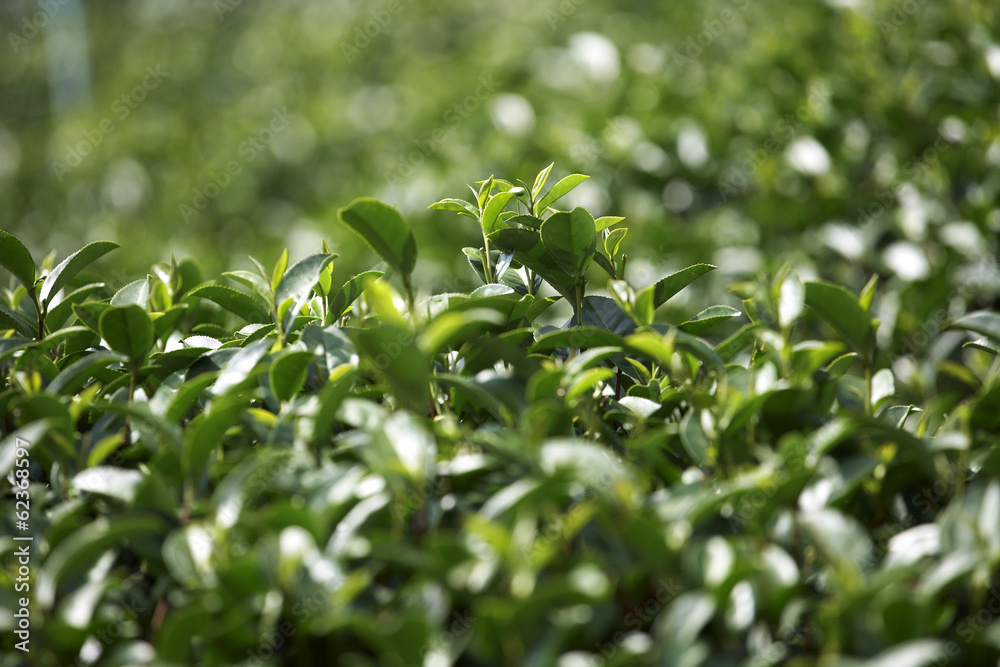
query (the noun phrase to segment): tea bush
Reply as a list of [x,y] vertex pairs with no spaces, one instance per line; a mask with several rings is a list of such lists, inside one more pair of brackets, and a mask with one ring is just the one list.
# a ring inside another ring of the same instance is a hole
[[[192,258],[154,265],[148,274],[110,295],[95,264],[118,244],[93,242],[57,264],[50,255],[39,265],[16,237],[0,231],[0,263],[11,275],[1,303],[0,469],[5,477],[0,602],[4,665],[229,665],[304,664],[385,665],[992,665],[1000,651],[1000,363],[1000,314],[981,310],[943,319],[923,343],[880,337],[870,309],[879,284],[874,276],[859,294],[784,269],[729,288],[743,308],[712,304],[684,321],[665,322],[663,304],[716,266],[699,263],[646,285],[629,282],[624,219],[559,208],[560,200],[587,177],[576,174],[549,185],[550,165],[530,184],[489,177],[464,198],[445,198],[429,208],[481,232],[482,246],[461,249],[480,288],[427,295],[414,275],[419,253],[412,227],[394,207],[365,197],[340,210],[338,218],[370,247],[381,263],[359,275],[341,275],[330,246],[293,263],[286,250],[275,266],[233,270],[209,281]],[[920,404],[898,398],[892,361],[920,350]]]

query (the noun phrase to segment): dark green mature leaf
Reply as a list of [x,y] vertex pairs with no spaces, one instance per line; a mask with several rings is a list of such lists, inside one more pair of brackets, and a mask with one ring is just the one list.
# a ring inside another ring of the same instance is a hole
[[498,230],[489,236],[490,241],[499,249],[506,252],[514,252],[516,256],[519,253],[537,260],[541,258],[547,254],[539,232],[531,229],[512,228],[508,229]]
[[548,251],[539,233],[532,230],[519,228],[499,230],[489,236],[490,241],[503,251],[514,253],[513,259],[536,273],[570,302],[574,302],[577,282],[576,278],[562,269]]
[[357,368],[341,365],[328,377],[325,385],[318,394],[318,403],[313,421],[311,441],[318,444],[329,438],[336,419],[337,410],[341,404],[348,396],[353,386],[357,372]]
[[50,308],[46,315],[45,322],[47,327],[52,330],[62,325],[72,314],[72,310],[73,304],[82,303],[89,296],[106,285],[103,283],[93,283],[81,287],[75,290],[64,298],[56,305]]
[[101,314],[99,322],[99,329],[101,337],[108,343],[112,350],[124,354],[131,360],[134,367],[139,367],[152,346],[154,338],[154,331],[152,321],[144,309],[136,305],[129,305],[121,307],[113,306],[107,309]]
[[550,332],[540,336],[532,346],[530,351],[539,353],[550,352],[558,348],[587,348],[609,346],[625,346],[625,341],[623,337],[602,327],[580,326]]
[[286,332],[290,330],[291,326],[302,307],[311,296],[313,288],[319,280],[320,274],[327,264],[335,258],[332,254],[317,254],[308,257],[294,264],[282,277],[277,287],[275,301],[282,308],[288,301],[292,302],[285,315],[282,325]]
[[966,343],[962,346],[977,349],[994,355],[1000,357],[1000,342],[996,342],[990,339],[984,338],[975,340]]
[[378,271],[365,271],[353,277],[345,283],[332,299],[330,303],[326,324],[332,324],[344,314],[363,292],[366,286],[378,278],[384,276],[384,272]]
[[100,335],[99,324],[99,318],[104,312],[112,306],[105,302],[85,302],[81,304],[72,304],[71,309],[82,325],[89,329],[97,335]]
[[541,227],[541,237],[546,249],[561,269],[568,274],[575,277],[582,277],[591,261],[596,248],[597,236],[593,219],[586,210],[578,207],[571,212],[557,212],[544,221]]
[[813,309],[868,361],[874,353],[875,339],[875,332],[869,316],[852,294],[838,285],[822,282],[807,282],[806,288],[805,304]]
[[259,340],[245,346],[237,351],[224,363],[213,388],[213,393],[218,396],[225,394],[245,381],[255,370],[259,362],[264,358],[271,346],[270,342],[266,340]]
[[14,311],[0,303],[0,330],[5,329],[12,329],[24,337],[34,338],[38,335],[33,324],[26,319],[23,315]]
[[541,219],[534,216],[521,214],[512,216],[505,221],[509,227],[513,228],[517,225],[527,227],[534,230],[539,231],[544,221]]
[[986,336],[995,342],[1000,344],[1000,314],[988,311],[977,311],[963,316],[947,324],[945,328],[954,329],[960,329],[974,332]]
[[825,373],[824,378],[835,378],[843,376],[857,357],[857,353],[846,353],[839,356],[829,363],[824,370]]
[[22,336],[12,336],[4,338],[0,338],[0,363],[12,356],[19,351],[21,351],[30,346],[34,345],[32,339]]
[[726,305],[716,305],[705,309],[689,320],[679,325],[679,328],[690,334],[697,335],[701,335],[710,330],[719,324],[741,316],[741,311]]
[[5,231],[0,230],[0,264],[14,275],[25,287],[29,292],[34,289],[35,275],[35,266],[30,253],[27,249],[17,238]]
[[269,379],[271,388],[274,395],[280,402],[289,400],[300,392],[305,383],[310,365],[317,358],[312,351],[292,350],[285,351],[274,359],[269,368]]
[[408,276],[412,273],[416,261],[417,253],[415,238],[409,224],[395,208],[373,198],[360,198],[353,201],[348,207],[341,209],[338,214],[342,222],[358,234],[377,255],[399,273]]
[[762,326],[758,323],[751,323],[744,326],[716,346],[715,351],[725,362],[731,361],[742,351],[753,344],[755,340],[755,332]]
[[505,323],[508,319],[495,310],[486,308],[463,309],[459,312],[446,312],[439,315],[430,322],[418,340],[419,347],[426,354],[431,356],[448,348],[460,346],[474,336],[492,326]]
[[674,341],[675,347],[691,354],[700,361],[709,366],[719,370],[723,368],[725,363],[723,359],[702,339],[682,331],[676,330]]
[[47,387],[46,391],[53,394],[64,394],[78,391],[93,376],[95,369],[104,368],[114,363],[124,363],[129,357],[118,352],[99,351],[87,355],[66,367]]
[[214,448],[222,445],[223,437],[228,429],[238,420],[250,403],[249,397],[241,395],[226,395],[228,396],[214,400],[209,411],[196,417],[185,429],[181,462],[185,477],[193,481],[204,474],[211,453]]
[[207,372],[198,375],[181,385],[170,399],[160,416],[172,423],[182,421],[187,413],[207,388],[217,380],[218,375],[214,372]]
[[68,257],[51,271],[46,277],[39,292],[39,299],[42,303],[46,303],[65,285],[82,270],[110,251],[120,247],[119,244],[109,241],[96,241],[85,246]]
[[[618,305],[612,298],[601,296],[588,296],[583,299],[582,304],[581,316],[579,325],[602,328],[621,336],[625,336],[633,332],[636,327],[635,321],[624,311]],[[574,325],[578,323],[575,317],[570,321]]]
[[358,349],[378,374],[388,382],[390,390],[402,404],[421,413],[425,412],[429,399],[429,373],[430,361],[414,344],[414,333],[396,324],[383,324],[351,332]]
[[709,452],[711,445],[700,424],[697,411],[689,411],[682,419],[679,432],[681,441],[687,453],[697,465],[711,465],[712,461]]
[[1000,432],[1000,385],[996,385],[986,391],[976,398],[973,404],[969,420],[971,426],[989,433],[995,433]]
[[298,341],[316,356],[321,371],[321,375],[324,380],[340,366],[346,363],[351,363],[356,353],[353,343],[348,339],[340,328],[333,326],[322,327],[318,326],[305,326]]
[[185,299],[194,297],[208,299],[226,310],[239,316],[248,322],[261,323],[268,321],[267,306],[263,301],[248,294],[226,286],[209,283],[198,286],[186,294]]
[[614,278],[616,277],[617,273],[614,266],[609,258],[599,250],[593,254],[593,259],[596,264],[607,273],[609,277]]
[[88,570],[107,550],[118,547],[127,540],[151,537],[164,537],[171,526],[169,520],[158,514],[143,512],[127,512],[108,517],[100,516],[78,529],[60,542],[47,557],[38,574],[38,603],[44,608],[51,608],[57,593],[68,580]]
[[637,302],[641,297],[642,293],[651,292],[654,310],[660,306],[699,277],[715,269],[715,266],[707,264],[696,264],[668,276],[662,279],[653,285],[644,288],[637,293]]

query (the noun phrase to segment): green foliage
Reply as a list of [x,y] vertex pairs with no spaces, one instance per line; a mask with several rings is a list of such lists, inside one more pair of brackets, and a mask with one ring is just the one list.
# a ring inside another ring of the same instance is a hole
[[[416,235],[399,211],[374,199],[356,199],[339,216],[375,253],[388,271],[345,269],[326,243],[298,262],[283,251],[273,269],[234,270],[209,283],[193,259],[159,265],[115,292],[85,280],[82,269],[113,246],[97,242],[41,272],[17,238],[0,234],[0,263],[17,281],[0,302],[0,471],[27,470],[31,512],[27,532],[5,519],[8,532],[34,535],[31,586],[32,654],[39,664],[71,664],[99,647],[98,664],[237,664],[250,656],[264,664],[430,664],[556,664],[601,658],[608,664],[924,664],[942,657],[960,664],[987,664],[1000,650],[999,625],[989,606],[1000,588],[999,314],[984,309],[943,320],[924,371],[934,378],[918,397],[896,363],[908,343],[880,333],[875,279],[858,296],[834,283],[802,279],[790,266],[730,286],[734,304],[660,308],[716,267],[702,262],[655,280],[637,281],[625,258],[627,231],[620,216],[594,217],[582,207],[556,208],[584,176],[568,176],[545,192],[552,165],[528,186],[491,177],[476,184],[474,202],[445,198],[430,208],[476,221],[483,246],[461,248],[476,290],[426,293],[416,278]],[[0,604],[11,630],[16,558],[3,559]],[[15,664],[14,634],[4,633],[2,664]]]

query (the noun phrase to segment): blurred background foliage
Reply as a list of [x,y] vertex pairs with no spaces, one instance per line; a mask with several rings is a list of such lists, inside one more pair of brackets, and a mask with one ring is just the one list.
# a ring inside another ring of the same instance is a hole
[[712,296],[734,302],[725,285],[791,262],[803,277],[833,279],[857,291],[874,272],[883,277],[875,309],[882,348],[900,350],[945,308],[954,313],[995,305],[997,233],[1000,228],[1000,6],[986,0],[925,1],[836,0],[806,4],[761,0],[621,4],[591,0],[473,4],[448,0],[383,2],[204,0],[9,0],[0,5],[5,54],[0,60],[0,222],[36,252],[68,251],[94,239],[118,240],[128,251],[111,259],[123,283],[145,273],[150,263],[194,255],[211,275],[226,268],[248,268],[248,253],[270,265],[287,244],[294,259],[316,251],[322,237],[341,255],[336,271],[345,275],[371,266],[372,256],[336,220],[336,209],[366,194],[396,203],[415,225],[423,259],[416,283],[425,292],[474,285],[460,247],[480,244],[476,225],[426,205],[467,191],[465,184],[490,175],[527,179],[553,160],[557,177],[576,171],[592,175],[568,203],[627,217],[631,229],[628,277],[640,285],[694,262],[709,261],[722,267],[705,286],[679,295],[676,306],[692,314]]

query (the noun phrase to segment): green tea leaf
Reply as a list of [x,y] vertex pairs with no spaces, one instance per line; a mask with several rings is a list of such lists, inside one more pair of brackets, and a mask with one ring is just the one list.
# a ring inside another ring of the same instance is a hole
[[532,189],[532,198],[536,199],[544,186],[555,163],[553,162],[538,173],[534,182]]
[[641,298],[641,294],[647,291],[651,292],[653,309],[655,310],[685,287],[701,276],[715,269],[715,266],[707,264],[696,264],[668,276],[662,279],[653,285],[644,288],[637,293],[637,299]]
[[277,399],[282,402],[289,400],[300,392],[305,383],[310,365],[316,358],[314,352],[290,349],[277,356],[271,364],[268,372],[271,389]]
[[540,216],[554,203],[559,199],[567,194],[583,182],[589,178],[589,176],[578,174],[572,174],[562,179],[558,182],[542,197],[536,202],[534,212],[536,216]]
[[963,316],[946,324],[944,328],[951,329],[960,329],[970,331],[985,336],[1000,344],[1000,314],[988,311],[977,311]]
[[226,310],[235,314],[248,322],[263,323],[268,321],[267,306],[260,300],[246,293],[218,284],[207,283],[196,287],[186,294],[185,298],[202,298],[210,300]]
[[870,360],[874,352],[875,342],[875,332],[869,317],[856,298],[846,290],[838,285],[822,282],[806,282],[805,302],[807,306],[815,311],[867,360]]
[[116,548],[130,540],[165,537],[170,525],[168,518],[147,512],[128,512],[109,516],[100,516],[79,528],[59,542],[48,555],[38,574],[37,602],[45,608],[50,608],[57,594],[72,577],[85,573],[100,557],[110,549]]
[[432,209],[451,211],[478,220],[477,209],[472,203],[464,200],[452,198],[446,198],[431,205],[427,208]]
[[415,265],[417,254],[415,238],[409,224],[395,208],[375,199],[369,198],[360,198],[339,211],[340,220],[358,234],[377,255],[397,272],[407,277],[411,274]]
[[697,335],[702,335],[716,326],[731,319],[742,315],[741,311],[726,305],[716,305],[705,309],[689,320],[679,325],[680,329],[690,334]]
[[99,329],[101,337],[108,342],[111,349],[127,356],[135,368],[139,367],[152,346],[154,338],[154,333],[152,321],[144,309],[136,305],[111,306],[102,313],[99,320]]
[[85,246],[68,257],[51,271],[44,280],[39,293],[39,300],[46,305],[55,294],[82,270],[110,251],[120,247],[117,243],[109,241],[96,241]]
[[330,302],[326,324],[333,324],[341,317],[363,292],[367,285],[384,276],[384,272],[378,271],[366,271],[353,277],[343,285]]
[[333,255],[325,254],[317,254],[308,257],[296,263],[284,274],[276,290],[275,301],[282,308],[289,300],[291,304],[286,312],[282,326],[285,331],[289,331],[291,326],[302,307],[311,296],[313,288],[319,280],[320,274],[326,265],[334,259]]
[[128,357],[118,352],[100,351],[89,354],[66,367],[60,373],[47,387],[46,391],[53,394],[66,394],[79,391],[87,381],[93,377],[95,369],[104,368],[114,363],[121,363],[127,361]]
[[56,305],[49,309],[45,319],[46,325],[49,330],[53,330],[65,323],[68,318],[73,314],[72,310],[73,304],[83,303],[86,298],[106,285],[103,283],[93,283],[81,287],[69,294]]
[[5,329],[12,329],[21,335],[29,338],[33,338],[37,337],[38,333],[35,326],[27,318],[4,305],[0,303],[0,330]]
[[506,205],[514,195],[508,192],[504,192],[491,196],[483,210],[481,223],[483,229],[487,235],[491,233],[496,229],[498,218]]
[[546,248],[559,267],[568,274],[581,278],[591,262],[596,247],[597,237],[593,219],[587,211],[579,207],[570,212],[558,212],[546,219],[541,228],[541,237]]
[[132,282],[120,289],[112,298],[110,302],[112,306],[121,306],[136,305],[144,309],[148,306],[151,291],[148,278],[143,278]]
[[[270,285],[272,291],[276,291],[288,267],[289,259],[289,252],[287,248],[285,248],[279,257],[271,274]],[[320,253],[324,255],[328,253]]]
[[17,238],[5,231],[0,230],[0,264],[14,275],[25,287],[29,292],[34,289],[35,275],[35,266],[30,253],[27,249]]

